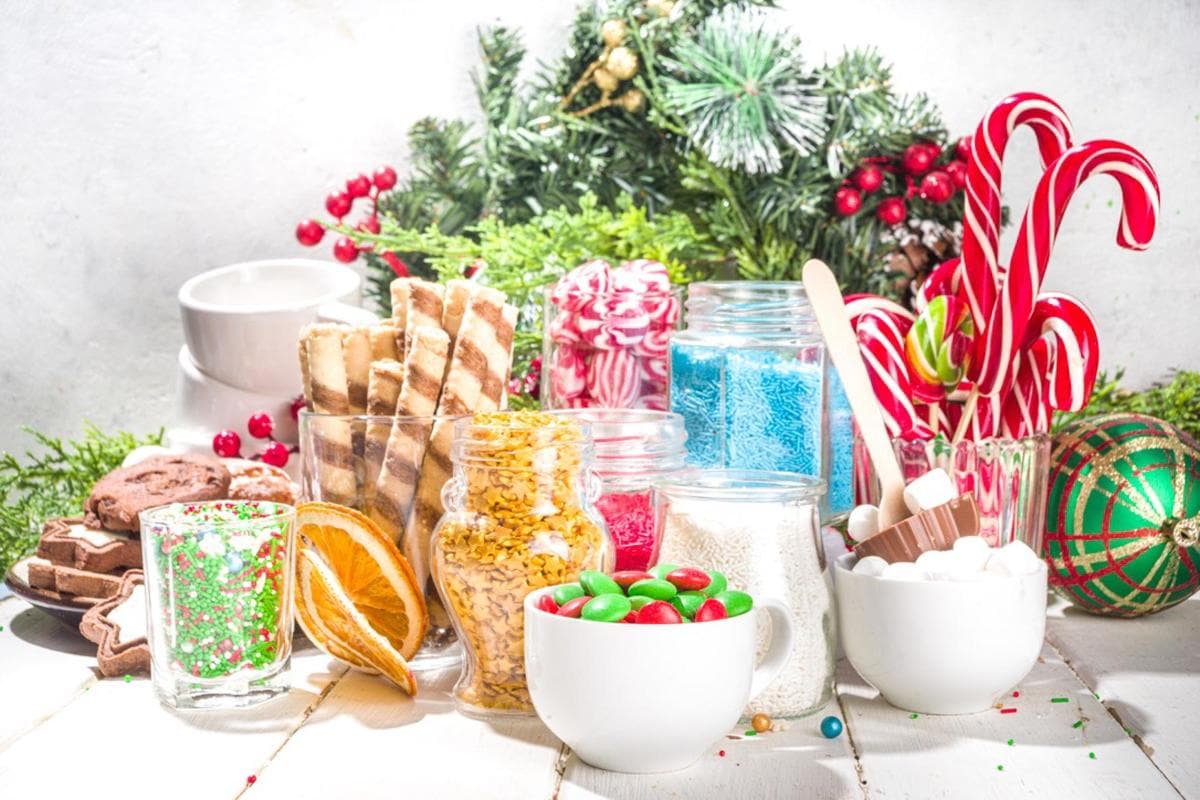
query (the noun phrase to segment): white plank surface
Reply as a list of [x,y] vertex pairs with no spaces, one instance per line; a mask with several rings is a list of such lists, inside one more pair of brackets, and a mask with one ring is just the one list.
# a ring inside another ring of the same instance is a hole
[[1200,600],[1193,600],[1154,615],[1130,620],[1105,618],[1081,612],[1060,599],[1053,604],[1049,613],[1047,638],[1079,676],[1099,697],[1101,702],[1138,741],[1171,783],[1186,797],[1200,797],[1200,764],[1196,756],[1196,746],[1200,741]]

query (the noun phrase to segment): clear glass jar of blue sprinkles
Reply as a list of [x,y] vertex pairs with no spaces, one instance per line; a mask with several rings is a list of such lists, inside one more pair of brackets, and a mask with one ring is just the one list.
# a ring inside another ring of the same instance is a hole
[[853,428],[850,408],[825,354],[824,343],[801,282],[722,281],[692,283],[688,290],[686,328],[670,338],[669,409],[685,417],[689,465],[790,472],[824,478],[829,486],[825,510],[830,514],[846,513],[853,505]]

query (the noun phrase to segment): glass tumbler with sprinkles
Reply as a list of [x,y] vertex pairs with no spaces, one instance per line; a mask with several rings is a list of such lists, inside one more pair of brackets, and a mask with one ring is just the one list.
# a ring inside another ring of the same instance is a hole
[[652,500],[652,484],[657,479],[677,472],[685,467],[687,435],[681,415],[665,411],[593,408],[553,412],[589,424],[594,446],[594,471],[601,481],[601,493],[594,505],[604,519],[615,549],[615,571],[644,570],[654,563],[660,539],[660,521],[654,512]]
[[688,438],[688,463],[694,466],[790,472],[826,479],[829,487],[825,511],[836,514],[846,512],[853,506],[853,425],[848,403],[833,371],[828,367],[824,344],[801,282],[693,282],[688,292],[686,329],[670,337],[669,409],[684,416]]
[[480,414],[456,424],[453,452],[454,476],[443,491],[446,512],[433,535],[433,576],[464,649],[464,666],[453,693],[459,712],[478,717],[509,714],[530,714],[533,710],[526,678],[524,644],[524,599],[531,590],[576,581],[584,569],[610,570],[613,562],[607,531],[592,504],[600,489],[591,469],[592,448],[590,429],[577,421],[542,411]]
[[182,709],[244,707],[262,702],[287,691],[293,620],[295,509],[287,504],[261,501],[215,501],[198,503],[178,503],[147,510],[139,516],[148,601],[148,627],[154,685],[162,703]]

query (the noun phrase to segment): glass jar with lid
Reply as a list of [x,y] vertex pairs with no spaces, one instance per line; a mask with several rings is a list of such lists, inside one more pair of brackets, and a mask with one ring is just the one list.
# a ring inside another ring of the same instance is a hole
[[464,667],[453,693],[459,711],[475,716],[532,713],[524,666],[524,598],[531,590],[577,580],[583,569],[611,570],[613,556],[604,524],[592,505],[600,486],[591,471],[592,449],[590,429],[581,422],[543,412],[501,412],[476,415],[456,423],[452,457],[454,475],[442,492],[446,512],[433,533],[432,566],[435,582],[464,650]]
[[722,281],[692,283],[688,291],[686,329],[673,335],[670,342],[669,408],[684,417],[688,438],[688,463],[695,466],[791,472],[823,478],[829,483],[826,509],[833,514],[848,511],[853,505],[853,425],[849,405],[826,358],[824,343],[801,282]]

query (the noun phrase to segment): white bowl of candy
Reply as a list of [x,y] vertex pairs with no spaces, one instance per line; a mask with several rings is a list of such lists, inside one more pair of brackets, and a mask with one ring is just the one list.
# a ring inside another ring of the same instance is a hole
[[990,709],[1029,673],[1041,652],[1045,629],[1047,570],[1045,562],[1020,541],[993,549],[981,537],[969,536],[957,539],[952,550],[923,552],[915,562],[888,563],[874,555],[859,560],[852,552],[836,559],[834,573],[839,626],[844,650],[854,668],[893,705],[906,710],[931,714],[968,714]]

